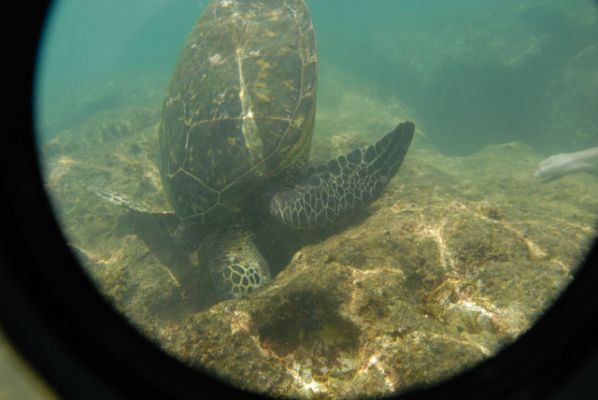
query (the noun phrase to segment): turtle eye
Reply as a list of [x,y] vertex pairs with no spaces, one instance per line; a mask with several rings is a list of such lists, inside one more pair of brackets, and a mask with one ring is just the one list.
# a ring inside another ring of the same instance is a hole
[[[33,108],[16,109],[31,86],[4,88],[1,166],[3,198],[0,250],[0,295],[2,330],[58,391],[58,398],[193,398],[213,386],[222,399],[242,397],[243,391],[280,398],[378,398],[416,391],[417,398],[578,398],[583,391],[569,388],[595,375],[597,341],[593,324],[598,307],[596,243],[598,212],[598,16],[594,2],[543,0],[494,1],[202,0],[56,0],[48,10],[38,46],[27,50],[28,30],[41,2],[29,2],[17,17],[3,11],[3,25],[8,24],[4,82],[17,83],[34,68],[13,61],[37,57],[33,82]],[[6,126],[33,113],[34,140],[24,151],[19,147],[29,126]],[[5,346],[0,341],[0,398],[13,392],[3,366]]]

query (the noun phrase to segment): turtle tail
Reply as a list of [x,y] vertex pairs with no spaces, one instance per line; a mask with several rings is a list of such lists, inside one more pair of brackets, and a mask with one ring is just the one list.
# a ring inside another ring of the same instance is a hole
[[273,195],[270,201],[270,213],[281,222],[296,229],[306,229],[322,227],[330,224],[353,211],[368,204],[379,196],[390,180],[395,175],[403,161],[414,134],[414,123],[404,121],[375,144],[363,147],[329,161],[324,165],[310,169],[305,176],[297,180],[292,187],[284,189]]

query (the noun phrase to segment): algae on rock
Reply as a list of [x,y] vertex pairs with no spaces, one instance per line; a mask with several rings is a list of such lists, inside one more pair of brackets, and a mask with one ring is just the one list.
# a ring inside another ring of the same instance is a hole
[[[151,108],[102,113],[73,130],[63,132],[46,146],[46,185],[70,243],[101,292],[111,300],[116,308],[166,351],[187,363],[226,379],[241,388],[280,396],[319,397],[352,397],[390,394],[415,385],[428,385],[452,375],[491,356],[530,327],[574,276],[575,269],[596,233],[598,186],[595,176],[580,174],[542,185],[531,176],[542,155],[517,142],[491,146],[467,157],[449,157],[434,151],[419,133],[402,167],[381,198],[352,219],[322,233],[299,233],[275,227],[267,219],[257,228],[258,243],[272,262],[276,276],[271,284],[245,299],[218,303],[200,254],[194,246],[183,252],[172,238],[177,225],[147,223],[100,199],[88,187],[100,187],[125,193],[151,210],[168,210],[155,163],[157,115]],[[337,136],[319,136],[314,149],[316,160],[368,141],[339,123]]]

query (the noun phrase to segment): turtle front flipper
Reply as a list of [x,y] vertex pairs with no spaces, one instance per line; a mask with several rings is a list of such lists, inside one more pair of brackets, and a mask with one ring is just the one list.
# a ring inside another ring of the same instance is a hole
[[375,144],[363,147],[328,162],[324,165],[311,169],[290,188],[284,188],[273,196],[270,201],[270,213],[281,222],[296,229],[305,229],[322,227],[332,223],[348,213],[366,205],[377,198],[397,171],[403,161],[414,134],[414,125],[411,121],[399,124],[392,132],[387,134]]

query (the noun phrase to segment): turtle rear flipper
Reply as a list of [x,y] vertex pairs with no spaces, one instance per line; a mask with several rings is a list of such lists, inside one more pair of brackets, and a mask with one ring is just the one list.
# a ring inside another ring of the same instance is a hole
[[324,165],[311,169],[290,188],[284,189],[274,195],[270,202],[270,213],[281,222],[296,229],[306,229],[327,226],[348,213],[366,205],[378,197],[389,181],[398,170],[405,156],[414,134],[414,124],[410,122],[400,123],[392,132],[387,134],[375,144],[363,147],[330,161]]
[[148,210],[142,205],[130,199],[126,196],[116,192],[95,188],[96,187],[90,189],[98,196],[103,199],[116,205],[122,206],[132,211],[143,213],[154,214]]
[[133,224],[135,231],[146,239],[144,232],[165,230],[176,247],[188,253],[195,247],[194,244],[189,243],[188,234],[186,231],[187,227],[181,223],[174,212],[168,211],[151,211],[141,204],[120,193],[94,187],[90,189],[100,198],[113,204],[126,208],[130,213],[128,222]]

